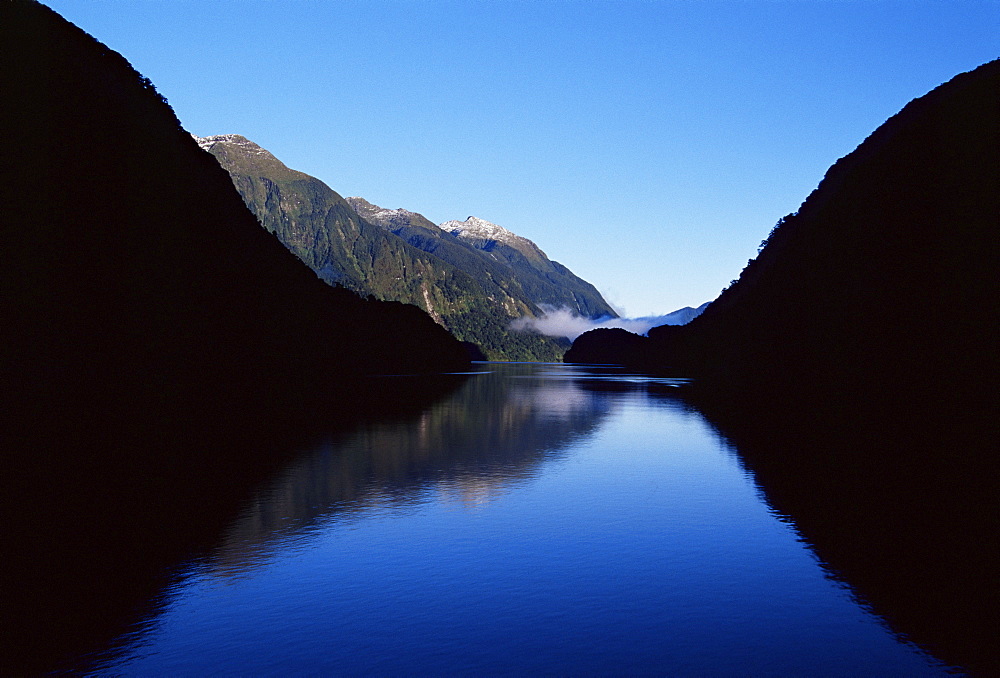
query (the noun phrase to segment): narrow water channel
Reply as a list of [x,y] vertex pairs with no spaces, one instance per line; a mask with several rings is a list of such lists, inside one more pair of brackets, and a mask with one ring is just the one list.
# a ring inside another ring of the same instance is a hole
[[151,615],[95,668],[100,675],[441,675],[912,676],[945,675],[947,668],[900,639],[827,572],[790,522],[772,511],[737,455],[699,413],[670,396],[673,382],[567,365],[486,364],[453,395],[414,417],[376,423],[329,439],[298,457],[253,498],[211,554],[186,567]]

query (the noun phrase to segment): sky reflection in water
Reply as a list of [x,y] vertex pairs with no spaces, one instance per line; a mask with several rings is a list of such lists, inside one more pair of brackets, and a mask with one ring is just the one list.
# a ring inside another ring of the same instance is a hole
[[552,673],[582,675],[943,675],[943,668],[897,639],[829,578],[789,524],[774,516],[740,463],[700,415],[674,400],[652,393],[649,380],[560,365],[488,365],[489,373],[472,377],[458,393],[411,420],[374,424],[328,441],[298,459],[252,500],[214,553],[172,591],[152,630],[102,669],[123,674],[452,674]]

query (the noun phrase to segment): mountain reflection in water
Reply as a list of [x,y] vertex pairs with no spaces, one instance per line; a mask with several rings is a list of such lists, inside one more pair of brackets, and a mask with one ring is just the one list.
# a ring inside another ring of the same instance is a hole
[[[512,487],[534,477],[544,463],[558,458],[567,447],[596,430],[613,405],[606,399],[580,388],[572,379],[539,378],[536,365],[516,364],[490,366],[469,380],[451,397],[409,420],[370,423],[353,432],[327,440],[289,466],[252,500],[237,522],[227,532],[212,560],[214,573],[233,574],[265,561],[274,553],[312,534],[318,523],[349,520],[366,515],[405,510],[437,497],[466,506],[482,505]],[[490,368],[503,370],[505,377],[498,380]],[[560,368],[554,365],[547,369],[558,372]]]
[[695,410],[670,395],[680,380],[641,377],[604,369],[551,365],[490,364],[447,398],[410,417],[375,422],[330,437],[287,465],[256,493],[206,557],[191,565],[138,635],[97,664],[101,673],[195,675],[357,674],[468,675],[561,673],[577,675],[817,675],[843,676],[865,674],[942,675],[947,668],[894,636],[823,571],[788,523],[770,510],[731,450]]
[[[644,377],[605,367],[486,363],[448,396],[410,412],[335,431],[302,448],[250,491],[245,483],[239,511],[213,510],[187,493],[130,528],[136,535],[102,542],[99,556],[53,550],[52,562],[70,562],[44,604],[52,617],[86,618],[99,604],[95,595],[60,610],[59,601],[98,582],[124,601],[110,607],[118,640],[91,644],[89,654],[56,667],[99,675],[538,675],[944,675],[956,670],[905,641],[905,624],[890,630],[894,602],[876,598],[875,615],[846,587],[865,572],[818,562],[816,555],[839,554],[824,547],[825,533],[808,520],[808,546],[794,523],[803,505],[785,503],[778,486],[753,483],[762,466],[755,446],[752,464],[707,419],[675,394],[679,379]],[[106,514],[81,517],[80,524],[118,526],[111,505]],[[99,563],[73,583],[73,568],[92,559]],[[415,387],[402,378],[386,378],[386,390]],[[165,549],[156,536],[197,547]],[[189,483],[209,489],[179,475],[172,479],[179,491]],[[35,535],[65,541],[66,531]],[[113,577],[111,563],[133,565]],[[775,495],[780,515],[762,499]],[[934,638],[919,636],[920,643],[934,648]],[[47,646],[63,652],[53,634]],[[156,555],[138,558],[148,544]]]

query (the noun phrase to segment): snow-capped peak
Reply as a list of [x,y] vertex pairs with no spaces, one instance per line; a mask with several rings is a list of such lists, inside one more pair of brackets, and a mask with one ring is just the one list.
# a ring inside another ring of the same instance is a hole
[[[460,239],[472,241],[492,241],[501,243],[519,251],[530,260],[538,261],[547,259],[544,253],[530,240],[514,233],[498,225],[474,216],[470,216],[463,222],[455,220],[445,222],[439,225],[441,229]],[[481,246],[476,243],[470,243],[477,247]]]
[[439,225],[441,229],[461,237],[508,242],[520,237],[510,231],[498,225],[470,215],[464,222],[453,220],[445,222]]
[[211,135],[206,137],[202,137],[192,134],[192,136],[203,150],[210,150],[216,143],[226,143],[241,147],[248,152],[259,155],[263,155],[268,153],[265,149],[241,135],[235,134],[229,134]]

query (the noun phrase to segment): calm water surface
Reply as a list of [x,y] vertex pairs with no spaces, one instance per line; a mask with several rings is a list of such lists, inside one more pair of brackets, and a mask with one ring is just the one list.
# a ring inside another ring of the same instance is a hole
[[732,676],[916,676],[945,674],[944,667],[897,638],[830,577],[789,523],[771,511],[735,455],[699,414],[669,397],[670,382],[560,365],[488,364],[451,397],[411,419],[372,424],[306,451],[250,502],[211,556],[189,566],[163,600],[158,612],[122,641],[122,647],[96,673],[122,675],[485,675],[508,674]]

